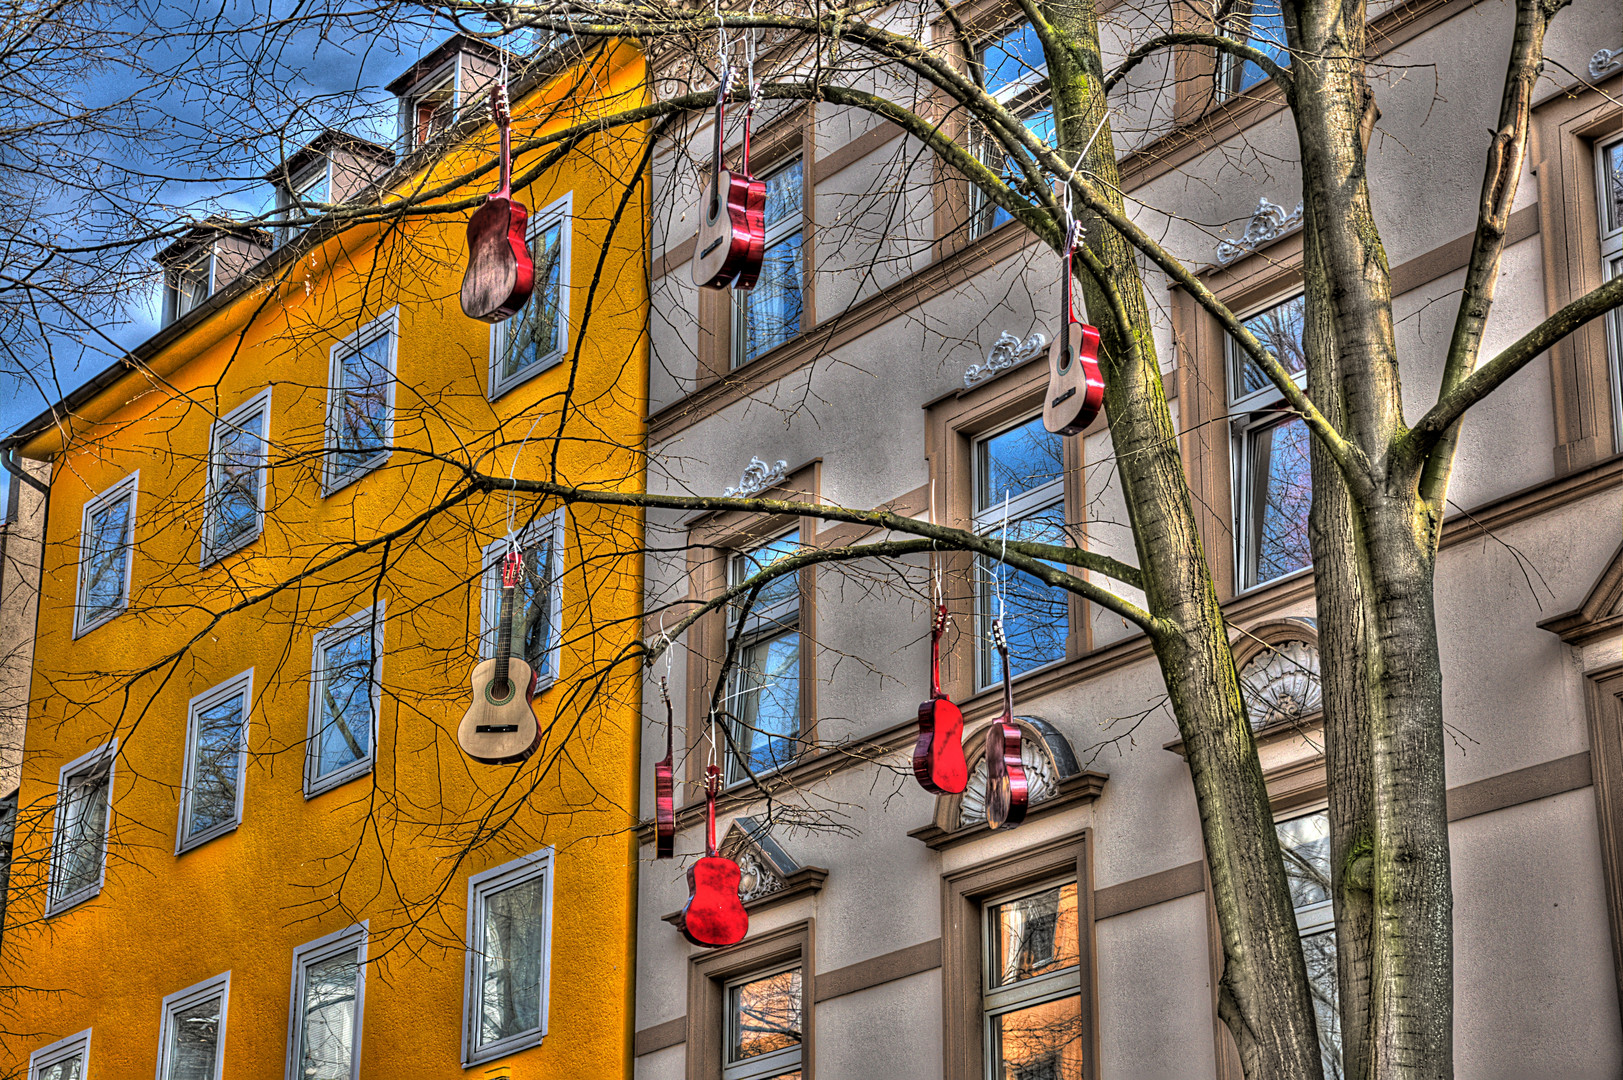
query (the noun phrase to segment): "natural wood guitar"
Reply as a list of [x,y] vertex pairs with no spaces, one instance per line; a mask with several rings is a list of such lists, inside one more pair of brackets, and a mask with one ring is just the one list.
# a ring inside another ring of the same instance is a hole
[[700,287],[750,289],[756,284],[764,257],[765,241],[764,217],[766,193],[764,181],[756,180],[749,172],[749,139],[753,100],[746,111],[741,169],[735,172],[722,168],[723,134],[727,98],[732,78],[730,71],[724,67],[715,105],[713,157],[709,190],[702,200],[692,267],[693,282]]
[[516,551],[508,553],[503,564],[503,585],[496,655],[475,667],[470,679],[474,698],[458,729],[458,743],[466,755],[486,764],[523,762],[538,748],[542,736],[532,703],[538,675],[525,660],[511,657],[513,597],[523,573],[522,556]]

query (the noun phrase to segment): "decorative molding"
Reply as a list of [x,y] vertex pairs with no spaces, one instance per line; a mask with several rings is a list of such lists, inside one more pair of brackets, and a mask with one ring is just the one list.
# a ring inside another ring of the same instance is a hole
[[1046,337],[1042,332],[1035,332],[1023,342],[1018,337],[1007,332],[1001,332],[989,352],[985,363],[971,365],[966,371],[964,377],[964,388],[971,388],[1003,371],[1017,367],[1040,355],[1048,344]]
[[[1069,777],[1059,782],[1052,796],[1028,808],[1026,821],[1030,822],[1098,799],[1109,776],[1098,772],[1086,771]],[[993,835],[993,832],[983,819],[977,823],[949,831],[934,822],[909,831],[907,835],[919,841],[934,850],[939,850],[979,838]]]
[[1623,46],[1613,49],[1602,49],[1596,52],[1589,62],[1588,71],[1592,80],[1599,82],[1623,70]]
[[1295,722],[1307,715],[1320,712],[1322,708],[1319,651],[1311,641],[1292,639],[1272,643],[1244,666],[1240,672],[1240,680],[1252,729],[1256,731],[1279,724]]
[[[753,911],[821,890],[828,873],[824,868],[802,866],[772,838],[766,825],[751,816],[740,816],[735,819],[718,848],[718,853],[738,863],[741,873],[739,896],[747,911]],[[679,927],[682,913],[678,911],[663,916],[663,921]]]
[[1264,197],[1260,201],[1239,241],[1224,240],[1218,245],[1216,257],[1219,265],[1226,265],[1266,243],[1275,240],[1299,227],[1302,223],[1303,205],[1300,201],[1294,210],[1287,213],[1283,207],[1270,201]]
[[779,460],[771,465],[759,458],[753,456],[741,475],[739,484],[724,491],[723,497],[748,497],[775,486],[783,481],[787,476],[788,464],[786,460]]

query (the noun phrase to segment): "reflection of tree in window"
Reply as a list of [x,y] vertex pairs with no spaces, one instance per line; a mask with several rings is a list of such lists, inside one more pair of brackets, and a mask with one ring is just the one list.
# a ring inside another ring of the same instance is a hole
[[505,324],[501,332],[503,348],[500,376],[505,380],[555,354],[560,349],[560,339],[562,220],[541,228],[530,238],[535,269],[533,293],[519,313]]
[[735,330],[740,341],[734,350],[734,366],[748,362],[799,333],[803,304],[802,161],[798,158],[765,177],[766,199],[764,218],[766,233],[764,262],[754,289],[734,292],[737,299]]
[[211,545],[216,551],[227,550],[237,541],[257,529],[260,500],[260,469],[265,413],[261,412],[222,426],[217,440],[212,479],[213,496]]
[[[1279,0],[1243,0],[1223,22],[1220,29],[1225,35],[1250,46],[1266,55],[1281,67],[1288,67],[1290,63]],[[1218,60],[1218,77],[1219,97],[1239,93],[1262,82],[1267,76],[1261,67],[1248,60],[1241,60],[1224,53]]]
[[83,617],[87,622],[122,607],[125,596],[126,574],[129,556],[131,499],[127,494],[93,512],[88,525],[88,550],[85,560],[83,595]]
[[801,969],[795,968],[746,981],[727,989],[728,1020],[722,1076],[727,1080],[800,1080],[800,1047],[803,1040]]
[[1340,1023],[1330,866],[1328,814],[1321,811],[1280,822],[1276,825],[1281,851],[1302,941],[1310,991],[1318,1024],[1321,1055],[1327,1080],[1339,1080],[1343,1075],[1341,1055]]
[[318,736],[317,777],[324,776],[369,756],[372,714],[373,635],[368,629],[324,646],[319,686],[322,724]]
[[305,1080],[350,1080],[352,1073],[356,985],[359,966],[356,954],[351,952],[311,964],[306,968],[302,1017],[302,1075]]
[[1312,564],[1307,521],[1312,499],[1309,432],[1304,421],[1294,418],[1263,428],[1253,434],[1251,489],[1254,497],[1252,535],[1256,537],[1254,581],[1260,583],[1295,571]]
[[[1235,512],[1240,541],[1239,587],[1249,588],[1311,565],[1307,517],[1311,505],[1310,434],[1304,422],[1287,411],[1281,392],[1231,339],[1228,343],[1229,404],[1236,424]],[[1300,295],[1245,319],[1244,324],[1300,385],[1306,366],[1303,345],[1304,299]]]
[[178,1010],[171,1015],[169,1039],[170,1051],[163,1076],[165,1080],[214,1080],[218,1048],[221,999],[217,997],[206,1002]]
[[[1048,103],[1049,83],[1046,71],[1046,59],[1034,27],[1028,22],[1024,22],[990,42],[980,50],[979,56],[986,92],[1023,121],[1030,132],[1051,145],[1054,141],[1053,109]],[[1027,181],[1015,161],[988,132],[979,135],[979,157],[1018,192]],[[1007,210],[990,202],[979,189],[974,189],[975,205],[972,215],[972,229],[977,235],[1013,219]]]
[[37,1074],[38,1080],[82,1080],[83,1074],[83,1054],[76,1054],[71,1058],[48,1065],[39,1070]]
[[987,1018],[987,1035],[994,1080],[1080,1080],[1085,1071],[1086,1035],[1078,989],[1080,955],[1078,888],[1074,881],[987,906],[987,932],[991,941],[991,960],[983,1005]]
[[239,693],[198,713],[189,809],[188,832],[194,836],[235,819],[236,813],[238,775],[243,723],[244,700]]
[[[544,677],[550,675],[552,637],[552,541],[547,539],[525,548],[522,553],[524,573],[516,590],[512,609],[514,653],[529,663],[536,672]],[[501,572],[498,564],[490,571],[489,586],[492,590],[500,590]]]
[[[743,763],[756,775],[783,767],[794,759],[801,727],[800,690],[799,574],[784,574],[762,587],[751,610],[744,611],[742,600],[729,606],[728,621],[729,638],[742,627],[743,636],[730,680],[729,699],[734,741],[744,759],[729,758],[728,781],[737,782],[746,778]],[[732,556],[729,562],[729,584],[737,585],[799,549],[798,531]]]
[[55,881],[55,899],[60,900],[95,885],[100,877],[107,830],[109,793],[109,768],[103,764],[91,772],[70,779],[64,793],[67,803],[62,819],[62,833],[58,849],[58,874]]
[[543,917],[544,878],[537,876],[488,895],[482,900],[484,919],[481,963],[481,1025],[478,1044],[483,1046],[536,1028],[539,1024],[541,983],[545,936]]
[[390,380],[389,361],[392,335],[386,333],[377,336],[360,347],[347,353],[340,362],[339,386],[334,389],[336,461],[336,473],[342,475],[362,467],[386,445],[387,393]]

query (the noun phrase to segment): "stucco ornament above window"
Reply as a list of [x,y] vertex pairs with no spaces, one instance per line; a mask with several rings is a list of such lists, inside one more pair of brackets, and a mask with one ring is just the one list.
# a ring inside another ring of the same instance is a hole
[[964,387],[971,388],[1003,371],[1019,366],[1044,352],[1048,344],[1046,337],[1042,332],[1034,333],[1023,342],[1016,336],[1002,331],[990,350],[985,364],[972,364],[965,372]]
[[748,497],[775,486],[786,478],[788,466],[787,460],[779,460],[771,465],[759,458],[753,456],[741,475],[739,484],[724,491],[723,497]]
[[1615,49],[1602,49],[1596,52],[1589,62],[1588,71],[1591,79],[1598,82],[1611,76],[1623,70],[1623,45]]
[[[1021,756],[1029,788],[1029,805],[1033,806],[1056,795],[1062,782],[1080,771],[1073,750],[1065,737],[1040,717],[1016,717],[1015,722],[1022,729]],[[987,760],[982,752],[971,771],[967,786],[959,800],[957,828],[962,829],[985,821],[985,799],[987,780]],[[968,742],[977,743],[985,741],[983,729]]]
[[1287,213],[1283,207],[1262,197],[1241,238],[1237,241],[1225,240],[1218,245],[1216,256],[1219,265],[1227,265],[1243,255],[1300,227],[1303,215],[1303,205],[1300,201],[1295,209]]
[[1275,643],[1248,662],[1239,674],[1250,722],[1254,731],[1297,720],[1322,708],[1319,655],[1316,645],[1304,640],[1291,640]]
[[803,869],[770,835],[767,829],[755,817],[741,816],[736,818],[720,846],[720,852],[740,866],[739,897],[746,903],[784,890],[787,886],[786,880]]

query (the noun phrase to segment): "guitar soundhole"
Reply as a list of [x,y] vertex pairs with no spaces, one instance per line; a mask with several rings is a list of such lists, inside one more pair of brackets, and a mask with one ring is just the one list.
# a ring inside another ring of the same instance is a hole
[[486,687],[486,697],[489,702],[499,705],[504,704],[512,699],[515,688],[514,684],[510,681],[504,684],[492,683]]
[[1062,350],[1059,360],[1058,370],[1060,374],[1067,373],[1073,361],[1072,352],[1068,347]]
[[475,731],[479,733],[512,733],[518,730],[518,724],[498,725],[481,724],[475,726]]

